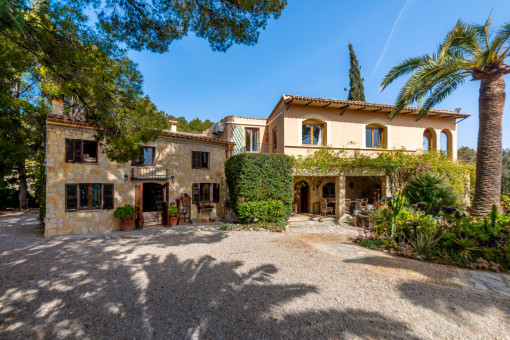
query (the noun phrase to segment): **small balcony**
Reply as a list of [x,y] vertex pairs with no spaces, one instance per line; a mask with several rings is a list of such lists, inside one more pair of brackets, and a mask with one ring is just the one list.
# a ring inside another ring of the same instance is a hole
[[284,153],[284,144],[268,144],[258,143],[256,144],[236,145],[230,149],[230,156],[246,153]]
[[132,180],[163,180],[172,179],[173,176],[170,173],[170,169],[161,168],[147,167],[135,167],[137,168],[132,168],[132,172],[131,177]]

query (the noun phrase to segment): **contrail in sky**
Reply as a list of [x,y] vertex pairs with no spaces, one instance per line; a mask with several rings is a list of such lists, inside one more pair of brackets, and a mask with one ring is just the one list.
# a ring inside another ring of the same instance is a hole
[[389,44],[396,30],[396,28],[404,12],[405,12],[409,5],[413,0],[407,0],[402,8],[393,25],[390,33],[383,48],[382,52],[376,64],[372,73],[372,77],[373,77],[378,68],[381,61],[385,55],[389,46]]

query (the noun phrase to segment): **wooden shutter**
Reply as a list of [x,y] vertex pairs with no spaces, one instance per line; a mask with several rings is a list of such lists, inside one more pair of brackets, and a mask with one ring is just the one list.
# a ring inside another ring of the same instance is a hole
[[196,151],[192,151],[192,169],[199,169],[201,164],[200,155],[201,153]]
[[114,207],[114,184],[103,184],[103,209],[113,209]]
[[82,145],[83,141],[80,139],[75,139],[74,141],[73,139],[74,149],[74,162],[82,163]]
[[78,184],[66,184],[65,188],[66,210],[67,211],[77,211],[78,209]]
[[213,195],[212,196],[214,204],[219,202],[219,183],[214,183],[212,185],[213,191]]
[[200,200],[200,183],[193,183],[192,188],[192,200],[193,204],[198,204],[198,203]]
[[142,147],[140,147],[140,152],[138,156],[137,160],[133,161],[132,164],[134,166],[139,166],[144,165],[144,148]]
[[74,144],[73,139],[65,139],[65,162],[74,162]]

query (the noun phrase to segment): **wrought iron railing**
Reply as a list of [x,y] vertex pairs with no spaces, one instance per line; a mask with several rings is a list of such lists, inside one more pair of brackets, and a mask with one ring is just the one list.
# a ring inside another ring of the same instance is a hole
[[135,167],[133,168],[132,169],[132,179],[159,179],[157,180],[171,179],[172,177],[170,173],[170,169],[161,168],[145,167]]
[[256,144],[236,145],[230,149],[230,155],[235,155],[245,153],[283,153],[284,149],[284,144],[270,144],[258,143]]

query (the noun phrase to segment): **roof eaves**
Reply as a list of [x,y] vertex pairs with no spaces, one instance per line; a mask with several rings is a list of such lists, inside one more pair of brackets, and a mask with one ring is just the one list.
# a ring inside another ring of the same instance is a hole
[[[357,106],[368,108],[385,109],[391,110],[396,106],[391,104],[390,104],[355,101],[344,100],[327,98],[317,97],[312,97],[293,95],[284,95],[285,100],[302,101],[319,103],[334,104]],[[470,114],[462,114],[457,112],[453,110],[435,109],[430,109],[428,113],[451,116],[459,118],[470,117]],[[409,113],[420,110],[418,107],[406,106],[401,111]]]

